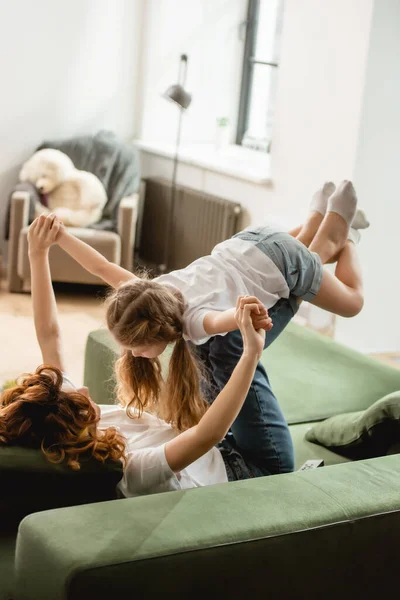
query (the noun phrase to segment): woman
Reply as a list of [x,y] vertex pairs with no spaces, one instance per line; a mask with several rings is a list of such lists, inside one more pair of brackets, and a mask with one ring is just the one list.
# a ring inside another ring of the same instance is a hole
[[[51,462],[60,462],[65,460],[70,467],[78,469],[83,456],[90,454],[99,460],[121,458],[124,462],[124,475],[119,487],[124,497],[219,483],[238,478],[230,463],[231,448],[226,446],[224,438],[243,405],[264,345],[265,331],[253,329],[251,315],[255,303],[243,298],[238,299],[235,318],[243,338],[243,350],[242,355],[227,384],[196,425],[180,433],[153,415],[145,413],[129,418],[121,406],[96,407],[85,388],[76,389],[65,373],[55,299],[51,283],[48,259],[49,247],[55,242],[60,226],[52,214],[46,217],[42,215],[31,225],[28,236],[31,268],[32,294],[35,327],[44,365],[31,375],[22,376],[19,385],[3,394],[0,401],[0,443],[40,448]],[[252,476],[252,466],[249,460],[241,478]]]

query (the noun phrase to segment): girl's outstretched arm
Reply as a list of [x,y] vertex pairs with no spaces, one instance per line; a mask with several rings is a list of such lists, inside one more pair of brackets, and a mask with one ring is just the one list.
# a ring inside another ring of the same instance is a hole
[[102,280],[113,288],[118,288],[120,284],[136,278],[134,274],[127,270],[109,261],[101,254],[93,248],[81,240],[70,234],[61,224],[57,240],[57,244],[81,265],[85,269]]
[[62,354],[61,334],[58,319],[56,302],[52,285],[48,257],[50,245],[54,244],[60,227],[54,215],[42,215],[34,220],[28,231],[29,255],[31,274],[31,289],[35,329],[38,342],[41,350],[43,363],[59,368],[62,371],[66,371]]
[[[203,325],[204,329],[208,335],[214,335],[226,333],[238,329],[238,325],[235,318],[236,309],[232,308],[225,311],[210,311],[204,315]],[[253,325],[256,329],[263,329],[268,332],[272,327],[272,320],[269,318],[268,313],[263,304],[254,296],[248,296],[246,301],[253,303],[254,307],[251,314]]]
[[182,433],[165,445],[165,456],[170,467],[174,472],[178,472],[202,456],[223,439],[242,407],[245,400],[264,346],[265,332],[261,329],[256,331],[252,324],[251,311],[255,308],[253,302],[248,302],[246,298],[239,297],[236,309],[235,318],[243,338],[243,353],[228,382],[197,425]]

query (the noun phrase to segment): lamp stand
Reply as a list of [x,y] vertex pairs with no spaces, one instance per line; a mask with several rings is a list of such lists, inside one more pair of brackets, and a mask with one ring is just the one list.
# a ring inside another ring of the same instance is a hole
[[[170,263],[172,248],[171,250],[172,229],[175,205],[176,193],[176,185],[178,161],[179,149],[181,140],[182,118],[185,107],[178,104],[179,110],[178,127],[177,132],[173,165],[170,200],[168,210],[168,215],[165,240],[164,253],[164,262],[158,266],[158,270],[162,273],[166,272]],[[181,58],[179,68],[178,81],[180,85],[185,86],[187,71],[187,55],[181,55]]]

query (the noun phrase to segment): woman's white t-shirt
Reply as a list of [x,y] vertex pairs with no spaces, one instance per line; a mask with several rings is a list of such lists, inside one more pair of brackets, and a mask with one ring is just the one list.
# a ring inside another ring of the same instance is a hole
[[203,324],[205,314],[211,311],[224,311],[236,306],[238,296],[243,295],[255,296],[264,304],[267,309],[275,305],[280,298],[288,298],[290,293],[286,280],[274,262],[252,243],[238,238],[231,238],[217,245],[209,256],[203,257],[195,261],[185,268],[158,277],[153,280],[165,284],[173,285],[181,291],[188,305],[184,315],[184,338],[198,345],[207,341],[211,336],[206,333]]
[[102,429],[113,426],[124,436],[127,442],[126,453],[127,459],[122,480],[118,483],[118,488],[125,497],[129,497],[197,487],[227,482],[227,474],[220,450],[213,448],[202,457],[177,474],[172,471],[167,462],[165,455],[165,444],[179,434],[169,425],[151,414],[144,412],[140,418],[132,419],[126,413],[125,409],[118,406],[101,405],[101,419],[98,427]]
[[[125,497],[131,497],[211,485],[228,481],[225,465],[220,451],[214,447],[199,459],[178,473],[174,473],[168,465],[165,455],[165,444],[179,434],[164,421],[150,414],[145,412],[138,418],[129,418],[125,409],[117,405],[99,405],[101,417],[98,427],[102,430],[113,426],[123,435],[126,441],[126,461],[123,477],[117,487]],[[78,389],[64,372],[63,377],[63,388],[68,389]]]

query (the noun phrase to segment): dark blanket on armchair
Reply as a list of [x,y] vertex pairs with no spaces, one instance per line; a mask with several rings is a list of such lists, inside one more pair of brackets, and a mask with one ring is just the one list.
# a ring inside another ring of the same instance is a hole
[[[103,212],[102,218],[98,223],[92,224],[90,228],[105,230],[116,231],[117,223],[117,214],[119,203],[123,198],[132,194],[138,190],[140,180],[139,153],[133,145],[123,142],[111,131],[100,131],[94,136],[81,136],[64,140],[46,140],[36,149],[53,148],[59,150],[69,156],[77,169],[88,171],[96,175],[105,187],[108,200]],[[35,195],[34,197],[31,193],[30,222],[33,217]],[[4,239],[8,239],[9,218],[6,218],[6,235]],[[20,189],[21,184],[13,190]]]

